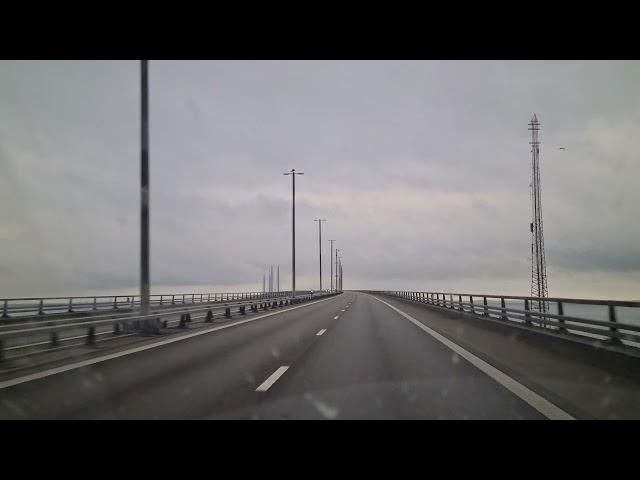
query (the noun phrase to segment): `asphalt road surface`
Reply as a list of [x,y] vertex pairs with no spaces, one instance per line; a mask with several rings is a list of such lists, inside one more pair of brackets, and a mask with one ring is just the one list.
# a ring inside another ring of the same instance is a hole
[[525,419],[570,418],[567,414],[507,376],[444,341],[386,303],[367,294],[347,292],[341,295],[280,310],[248,316],[237,323],[196,330],[183,338],[159,339],[141,349],[133,346],[110,359],[96,357],[83,366],[68,366],[66,371],[57,372],[42,368],[40,374],[12,381],[0,381],[0,419],[453,419]]

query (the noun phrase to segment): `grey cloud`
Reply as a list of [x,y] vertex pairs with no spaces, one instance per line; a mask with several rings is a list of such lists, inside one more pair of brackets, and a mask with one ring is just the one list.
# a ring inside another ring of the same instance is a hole
[[[297,211],[297,268],[299,286],[317,287],[317,228],[312,218],[328,218],[322,234],[338,240],[345,266],[347,288],[418,288],[446,286],[460,290],[482,287],[494,291],[528,292],[530,164],[527,123],[534,110],[542,121],[542,168],[543,212],[552,294],[588,292],[582,275],[624,279],[628,292],[638,289],[640,275],[637,214],[639,173],[637,135],[640,124],[639,62],[184,62],[152,61],[151,66],[151,161],[152,283],[159,288],[209,284],[212,289],[260,288],[264,266],[280,263],[283,287],[290,281],[290,179],[281,175],[292,167],[306,173],[299,179]],[[137,62],[4,62],[0,62],[0,226],[0,296],[124,288],[135,290],[138,277],[139,167],[139,71]],[[328,283],[328,242],[324,242],[325,279]],[[626,296],[611,280],[611,295]]]

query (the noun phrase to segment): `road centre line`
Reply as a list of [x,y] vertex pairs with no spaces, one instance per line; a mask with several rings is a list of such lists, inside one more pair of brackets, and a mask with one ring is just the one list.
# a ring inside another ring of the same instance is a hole
[[288,370],[289,366],[281,366],[260,385],[256,389],[257,392],[265,392]]

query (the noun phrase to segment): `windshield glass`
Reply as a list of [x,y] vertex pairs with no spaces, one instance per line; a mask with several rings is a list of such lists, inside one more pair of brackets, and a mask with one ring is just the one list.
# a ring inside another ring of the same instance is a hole
[[640,223],[635,220],[640,199],[637,133],[640,126],[640,63],[625,61],[0,61],[0,419],[640,419]]

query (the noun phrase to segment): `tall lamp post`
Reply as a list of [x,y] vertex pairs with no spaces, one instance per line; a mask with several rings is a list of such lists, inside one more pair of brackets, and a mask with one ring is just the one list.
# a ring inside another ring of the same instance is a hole
[[331,290],[332,292],[334,290],[333,285],[333,243],[336,240],[332,239],[327,240],[329,241],[331,245],[330,258],[330,264],[331,272],[330,276]]
[[336,248],[335,251],[335,283],[336,291],[338,291],[338,255],[339,249]]
[[[148,315],[150,308],[150,279],[149,256],[149,127],[148,60],[141,60],[141,151],[141,200],[140,273],[140,281],[141,315]],[[145,319],[142,326],[143,330],[150,333],[156,333],[158,329],[157,323],[149,319]]]
[[314,221],[318,222],[319,230],[319,290],[322,291],[322,257],[321,252],[322,248],[321,227],[322,222],[326,222],[326,219],[315,219]]
[[292,297],[295,298],[296,294],[296,289],[295,282],[296,278],[295,269],[295,179],[296,175],[303,175],[303,172],[296,172],[294,168],[289,172],[283,173],[283,175],[292,175],[292,197],[293,201],[292,214]]

